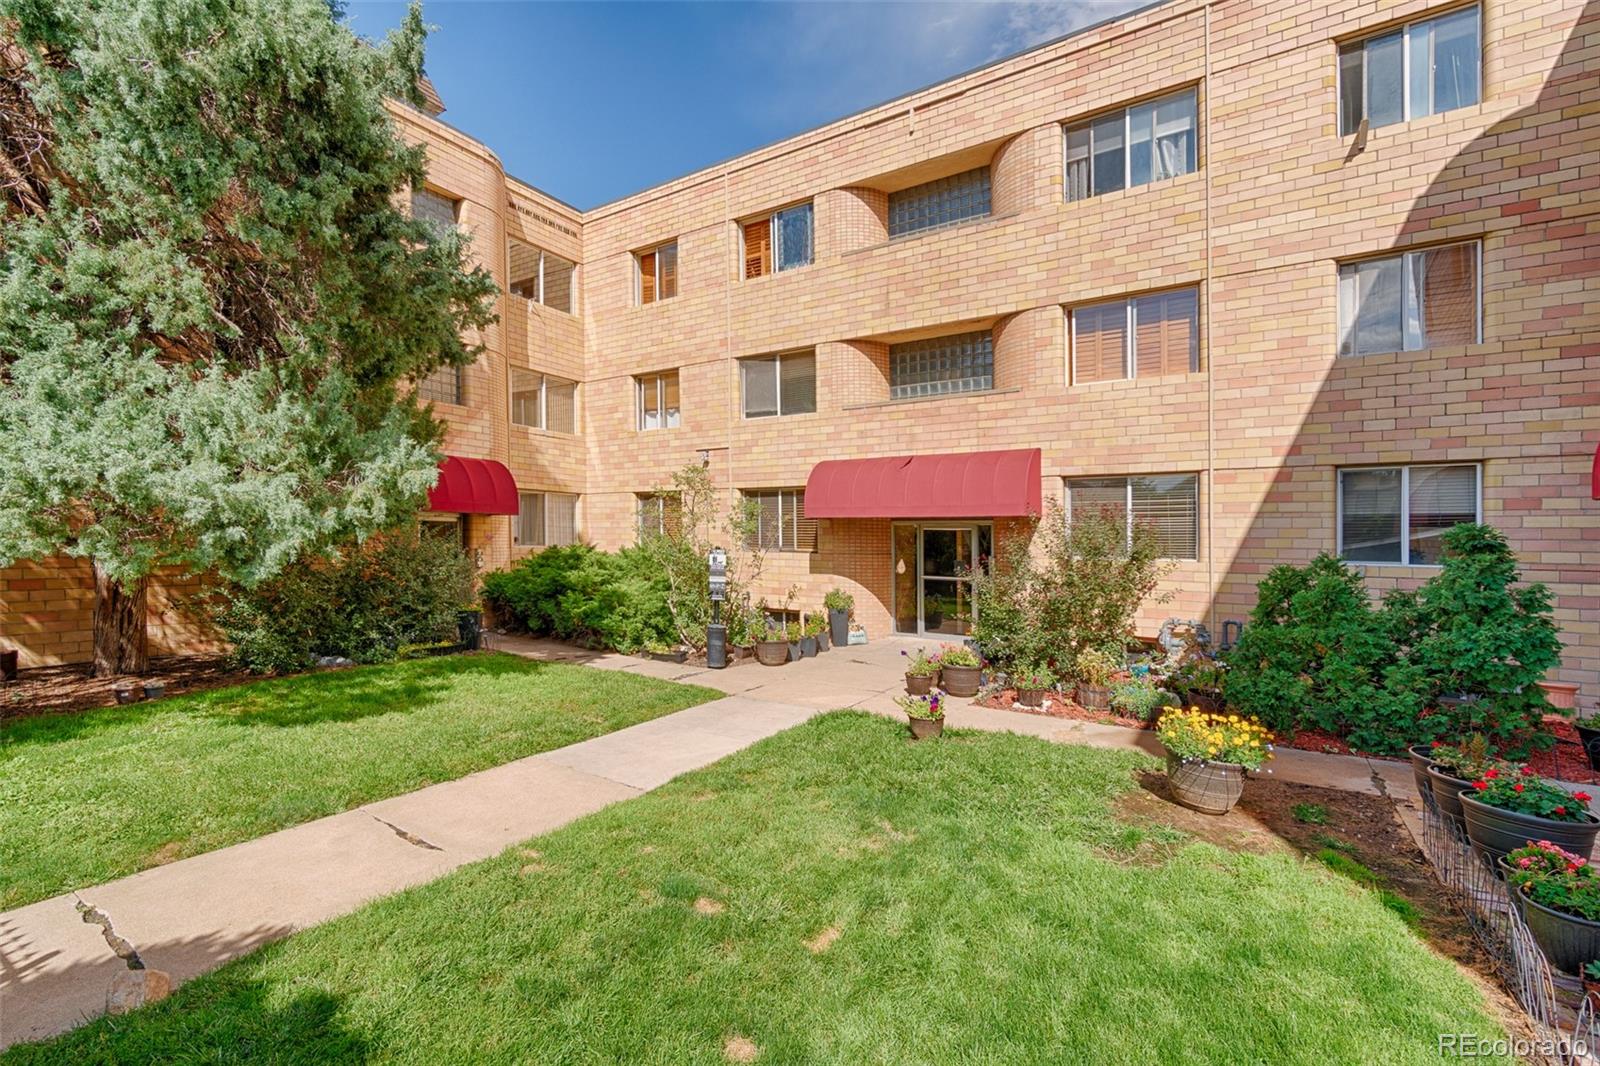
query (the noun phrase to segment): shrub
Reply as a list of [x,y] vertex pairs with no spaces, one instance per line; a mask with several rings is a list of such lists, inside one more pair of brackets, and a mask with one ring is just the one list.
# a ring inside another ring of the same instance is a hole
[[854,600],[852,595],[839,588],[833,588],[824,595],[824,606],[827,611],[842,611],[848,613],[853,611]]
[[1143,678],[1133,678],[1113,685],[1111,691],[1111,706],[1127,717],[1149,721],[1161,707],[1175,704],[1174,698],[1151,681]]
[[1078,680],[1087,685],[1106,686],[1121,664],[1110,653],[1099,647],[1088,647],[1080,651],[1073,664],[1073,674]]
[[265,673],[302,670],[319,656],[338,656],[364,663],[392,660],[402,645],[436,643],[456,637],[458,611],[472,594],[472,564],[454,541],[420,534],[415,528],[391,531],[345,547],[336,554],[301,561],[253,588],[236,586],[224,591],[214,606],[215,623],[233,645],[233,658],[245,669]]
[[507,570],[485,576],[482,596],[499,617],[535,634],[594,643],[628,653],[650,648],[665,649],[677,641],[677,632],[667,603],[668,583],[650,555],[635,547],[609,554],[582,544],[565,547],[552,547],[526,557]]

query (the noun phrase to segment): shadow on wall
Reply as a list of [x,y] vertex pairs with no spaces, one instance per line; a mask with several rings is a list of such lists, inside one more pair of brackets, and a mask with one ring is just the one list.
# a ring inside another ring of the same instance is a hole
[[[1482,343],[1334,359],[1321,380],[1294,386],[1307,365],[1325,365],[1324,330],[1310,346],[1274,352],[1261,367],[1235,367],[1245,385],[1281,383],[1305,396],[1291,446],[1252,472],[1222,471],[1213,484],[1215,526],[1227,534],[1241,528],[1235,557],[1219,564],[1211,622],[1246,617],[1255,600],[1255,585],[1273,564],[1304,561],[1336,546],[1336,467],[1404,463],[1482,463],[1483,518],[1506,533],[1521,561],[1523,577],[1552,585],[1566,648],[1560,678],[1581,684],[1591,699],[1600,689],[1600,638],[1591,629],[1600,591],[1600,505],[1589,501],[1588,473],[1600,420],[1600,327],[1594,310],[1600,265],[1600,0],[1587,0],[1533,103],[1492,122],[1446,162],[1400,221],[1390,247],[1399,250],[1445,242],[1482,240]],[[1446,115],[1374,131],[1363,149],[1339,147],[1343,173],[1329,179],[1353,183],[1385,174],[1384,149],[1407,153],[1450,122]],[[1519,90],[1504,74],[1524,44],[1490,25],[1483,107],[1492,109],[1496,95]],[[1336,206],[1318,247],[1381,252],[1381,246],[1357,243],[1370,220],[1341,217]],[[1432,571],[1371,563],[1366,576],[1373,591],[1419,583]],[[1249,414],[1218,417],[1218,451],[1248,447]],[[1319,298],[1335,283],[1333,264],[1325,260],[1297,270]],[[1280,157],[1279,181],[1305,161]],[[1224,276],[1225,288],[1249,286]],[[1254,291],[1257,301],[1283,295]],[[1579,637],[1587,613],[1591,632]]]

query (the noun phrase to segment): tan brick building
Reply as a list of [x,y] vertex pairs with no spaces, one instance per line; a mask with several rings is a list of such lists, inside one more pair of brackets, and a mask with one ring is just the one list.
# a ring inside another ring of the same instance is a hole
[[[1479,517],[1507,532],[1529,576],[1554,587],[1566,650],[1561,677],[1600,695],[1600,504],[1589,500],[1589,474],[1600,432],[1600,4],[1568,0],[1486,0],[1470,5],[1367,0],[1170,0],[584,213],[505,174],[492,150],[430,116],[397,108],[404,135],[427,144],[432,165],[422,210],[468,229],[478,257],[506,289],[478,365],[427,384],[449,426],[448,453],[504,463],[521,497],[521,515],[459,518],[485,569],[574,536],[611,548],[631,542],[671,470],[701,461],[730,493],[758,493],[769,516],[766,592],[777,602],[794,583],[809,608],[833,585],[852,590],[869,633],[961,630],[962,584],[947,573],[1005,536],[1015,516],[955,514],[959,484],[871,482],[859,496],[902,503],[862,517],[836,517],[840,500],[803,493],[819,461],[1038,449],[1040,498],[1122,504],[1157,525],[1176,560],[1171,602],[1146,612],[1151,631],[1165,617],[1244,618],[1265,570],[1333,549],[1364,565],[1375,588],[1424,579],[1442,528]],[[3,574],[0,634],[36,663],[86,657],[89,583],[70,569],[21,566]],[[177,625],[154,634],[176,648],[190,639]]]

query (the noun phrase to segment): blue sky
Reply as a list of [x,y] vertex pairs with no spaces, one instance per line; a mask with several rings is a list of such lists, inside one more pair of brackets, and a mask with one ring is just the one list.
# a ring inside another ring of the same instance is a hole
[[[427,67],[448,108],[444,120],[491,145],[511,173],[585,210],[1142,5],[1146,0],[1068,0],[1052,3],[811,0],[807,2],[539,2],[528,0],[425,0],[424,18],[438,29],[429,40]],[[404,3],[350,0],[346,14],[356,32],[377,37],[401,19]]]

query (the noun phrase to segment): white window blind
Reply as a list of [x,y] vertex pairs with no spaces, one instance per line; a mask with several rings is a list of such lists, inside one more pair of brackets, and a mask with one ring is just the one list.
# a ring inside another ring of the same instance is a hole
[[742,496],[756,502],[758,509],[758,522],[748,541],[751,547],[772,551],[814,552],[817,546],[817,522],[804,517],[804,489],[783,489],[779,490],[745,490]]
[[569,494],[536,492],[532,493],[519,493],[519,512],[513,527],[513,542],[521,546],[560,546],[575,543],[577,539],[577,523],[576,518],[577,496]]
[[1071,479],[1067,481],[1068,516],[1103,510],[1124,521],[1127,529],[1126,545],[1131,547],[1134,525],[1146,525],[1154,531],[1162,558],[1197,559],[1199,538],[1198,477],[1194,473],[1107,478]]
[[743,417],[751,418],[812,413],[816,412],[816,361],[814,351],[807,351],[743,359],[740,363]]
[[566,434],[576,433],[576,382],[518,368],[511,368],[511,419],[514,424]]
[[639,430],[671,429],[680,426],[679,376],[677,370],[642,376],[636,379],[636,425]]
[[1460,523],[1481,521],[1479,480],[1481,468],[1475,464],[1376,468],[1350,468],[1339,471],[1338,514],[1339,552],[1346,560],[1404,565],[1437,565],[1441,559],[1440,538],[1445,531]]

